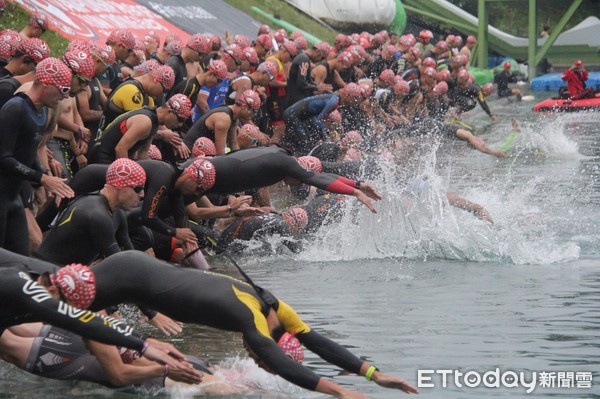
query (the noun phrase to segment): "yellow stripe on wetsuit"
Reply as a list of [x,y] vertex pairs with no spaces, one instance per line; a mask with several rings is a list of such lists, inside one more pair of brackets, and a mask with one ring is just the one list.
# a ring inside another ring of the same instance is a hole
[[[257,297],[253,294],[239,290],[234,286],[232,284],[232,288],[237,298],[249,308],[253,315],[256,328],[262,335],[270,339],[272,339],[267,321],[261,310],[261,303]],[[277,312],[277,317],[287,332],[294,333],[307,333],[311,330],[300,318],[294,310],[289,305],[279,299],[279,306]]]

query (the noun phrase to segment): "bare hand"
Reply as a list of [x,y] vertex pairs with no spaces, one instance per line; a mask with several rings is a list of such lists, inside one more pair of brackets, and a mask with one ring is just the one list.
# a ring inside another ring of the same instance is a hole
[[166,316],[161,313],[157,313],[153,318],[149,320],[149,323],[160,330],[164,334],[167,336],[176,335],[182,332],[183,328],[183,323],[174,320]]
[[175,146],[175,150],[178,156],[182,159],[188,159],[190,156],[190,151],[188,147],[183,143],[182,143],[176,147]]
[[64,170],[62,165],[58,160],[54,159],[50,159],[48,163],[49,163],[49,168],[53,176],[61,176]]
[[86,165],[87,167],[88,161],[84,154],[80,154],[80,155],[76,157],[76,160],[80,169],[84,168]]
[[89,141],[90,137],[91,139],[91,134],[90,130],[86,127],[85,126],[81,126],[80,128],[81,130],[82,136],[81,138],[85,141]]
[[46,189],[50,194],[54,195],[58,198],[72,198],[75,194],[73,190],[65,183],[66,179],[61,178],[47,175],[42,175],[41,183]]
[[235,213],[236,216],[257,216],[266,214],[269,213],[260,208],[245,206],[246,207],[241,207],[236,210]]
[[381,200],[382,196],[377,192],[373,186],[368,183],[362,182],[360,185],[360,190],[366,194],[369,198],[376,200]]
[[188,242],[193,243],[197,243],[197,238],[193,231],[191,229],[187,228],[176,228],[176,238],[181,240],[185,243]]
[[191,372],[187,369],[169,369],[168,377],[174,381],[180,382],[188,384],[198,384],[202,382],[202,377],[205,375],[201,372]]
[[250,205],[252,202],[252,196],[248,195],[242,195],[238,197],[236,197],[230,196],[228,202],[229,206],[235,211],[235,210],[239,209],[240,206],[244,204]]
[[493,115],[491,115],[490,118],[494,123],[498,122],[498,120],[497,116]]
[[[172,344],[165,342],[152,338],[147,338],[146,341],[149,345],[149,348],[152,347],[161,351],[169,355],[173,359],[184,362],[186,365],[190,365],[185,358],[185,355],[175,348]],[[150,360],[155,360],[154,358]],[[163,361],[163,363],[168,363]]]
[[381,373],[376,371],[373,375],[373,381],[379,385],[383,387],[395,389],[399,389],[407,393],[419,394],[419,390],[408,383],[408,382],[400,378],[394,376]]
[[162,130],[160,131],[160,135],[162,140],[168,143],[175,148],[184,143],[181,137],[178,133],[171,131],[173,130],[165,129],[167,130]]
[[261,132],[260,134],[259,132],[258,142],[259,140],[260,145],[265,146],[269,144],[270,138],[269,136]]
[[85,141],[81,140],[77,142],[78,148],[80,153],[85,154],[87,154],[88,148],[88,143]]
[[202,374],[193,368],[191,364],[185,360],[183,354],[176,349],[170,344],[162,342],[150,338],[146,340],[148,346],[144,354],[144,357],[150,360],[156,361],[169,366],[170,372],[176,370],[180,370],[184,371],[197,379],[201,379]]
[[355,190],[354,194],[356,198],[374,213],[377,213],[376,209],[375,209],[370,200],[368,196],[360,190]]
[[474,215],[479,219],[485,221],[487,221],[493,224],[494,222],[491,216],[486,209],[481,206],[475,210]]

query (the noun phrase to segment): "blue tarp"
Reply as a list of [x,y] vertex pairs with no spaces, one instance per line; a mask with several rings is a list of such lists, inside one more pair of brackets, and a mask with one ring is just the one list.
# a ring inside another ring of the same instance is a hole
[[[562,73],[552,73],[540,76],[532,79],[530,83],[532,91],[558,91],[561,86],[565,86],[565,82],[561,79]],[[588,76],[588,80],[586,82],[587,87],[593,88],[596,90],[600,90],[600,72],[590,72]]]

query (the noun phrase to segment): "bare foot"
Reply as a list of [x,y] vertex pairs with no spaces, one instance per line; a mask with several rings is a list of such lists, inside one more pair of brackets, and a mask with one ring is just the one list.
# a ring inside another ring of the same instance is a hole
[[519,132],[521,131],[520,126],[520,124],[518,120],[517,119],[513,117],[511,120],[513,129],[515,132]]

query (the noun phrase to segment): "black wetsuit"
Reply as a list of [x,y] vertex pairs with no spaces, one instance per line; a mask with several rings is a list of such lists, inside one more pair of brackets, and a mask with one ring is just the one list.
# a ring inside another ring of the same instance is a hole
[[245,149],[218,156],[210,160],[215,167],[216,179],[214,186],[206,193],[227,194],[237,193],[249,189],[269,186],[282,180],[286,177],[294,178],[306,184],[332,192],[343,194],[352,195],[354,191],[354,182],[340,176],[325,174],[320,174],[304,169],[285,149],[275,146]]
[[[317,86],[311,78],[311,60],[304,51],[296,56],[293,60],[290,68],[287,86],[287,107],[291,106],[297,102],[305,98],[313,95],[317,89]],[[302,73],[303,68],[307,72]]]
[[108,67],[104,77],[105,77],[108,82],[110,89],[113,90],[117,88],[123,81],[123,75],[121,71],[121,63],[118,59],[117,61]]
[[8,327],[24,323],[41,321],[72,331],[86,338],[112,345],[124,346],[136,350],[141,350],[144,344],[139,334],[125,324],[112,318],[101,316],[89,311],[77,309],[61,301],[53,299],[46,289],[33,280],[30,275],[30,270],[40,270],[34,265],[37,261],[43,269],[47,269],[53,265],[22,256],[0,249],[0,304],[0,334]]
[[196,140],[201,137],[206,137],[215,143],[215,132],[209,129],[205,124],[207,118],[212,115],[219,112],[226,113],[229,117],[232,125],[234,122],[233,110],[228,106],[220,106],[203,114],[201,118],[197,120],[191,128],[187,132],[184,136],[183,140],[187,147],[191,150]]
[[158,129],[158,117],[155,108],[144,107],[142,108],[133,110],[122,115],[115,119],[112,123],[108,125],[104,131],[100,133],[96,140],[94,147],[90,150],[89,161],[90,164],[96,163],[109,164],[116,160],[116,154],[115,149],[117,145],[127,131],[126,123],[129,118],[138,115],[144,115],[151,119],[152,126],[147,138],[139,141],[128,150],[128,155],[131,159],[139,149],[152,140]]
[[[109,377],[98,360],[88,349],[83,339],[75,333],[49,325],[44,325],[33,342],[28,358],[23,370],[42,377],[60,380],[66,380],[89,381],[113,388],[122,387],[112,384]],[[128,390],[135,391],[137,387],[146,390],[160,389],[164,387],[165,377],[149,378],[133,387],[124,387]],[[205,373],[212,374],[207,367],[207,363],[195,357],[186,356],[187,360],[197,369]],[[48,361],[48,357],[52,357],[52,361]]]
[[317,65],[321,65],[326,69],[326,73],[325,78],[323,82],[324,83],[332,85],[334,91],[338,90],[340,88],[335,81],[334,76],[335,78],[335,70],[332,68],[330,68],[329,64],[326,60],[322,62]]
[[25,181],[40,184],[43,172],[37,156],[37,149],[45,131],[47,120],[47,107],[37,109],[29,97],[20,92],[7,102],[0,110],[0,246],[22,254],[29,254],[29,242],[27,224],[22,200],[19,194]]
[[[89,86],[91,90],[91,95],[88,101],[88,106],[90,110],[94,111],[98,111],[102,110],[100,102],[100,94],[102,90],[101,84],[98,78],[94,77],[90,82]],[[88,121],[84,122],[84,126],[90,130],[91,137],[87,147],[92,148],[96,140],[98,134],[98,130],[100,125],[100,119],[95,121]],[[79,102],[77,105],[79,106]]]
[[113,101],[115,97],[122,98],[121,96],[131,96],[131,90],[123,90],[123,86],[134,86],[136,90],[132,98],[127,99],[129,110],[155,105],[154,103],[145,91],[143,85],[137,80],[132,78],[128,78],[112,91],[108,97],[103,110],[103,114],[98,127],[99,131],[105,130],[116,118],[129,111],[127,109],[123,109],[116,105],[114,101]]
[[340,155],[341,150],[338,142],[330,141],[326,141],[319,144],[312,149],[308,155],[314,156],[320,159],[321,161],[336,162]]
[[187,70],[185,62],[181,56],[182,55],[173,55],[168,58],[165,64],[169,66],[173,69],[175,76],[174,84],[173,85],[167,96],[169,98],[176,93],[176,89],[181,82],[187,79]]
[[21,85],[19,81],[13,77],[7,77],[0,80],[0,108],[9,100],[13,97],[15,92]]
[[97,288],[97,295],[90,309],[101,309],[117,303],[136,303],[151,307],[176,320],[186,323],[194,323],[224,330],[241,332],[252,351],[280,376],[291,382],[304,388],[314,390],[320,377],[310,370],[286,356],[270,335],[265,318],[269,311],[267,300],[271,303],[283,327],[290,333],[297,333],[297,338],[309,349],[326,360],[352,373],[358,373],[363,362],[341,346],[313,331],[304,323],[290,306],[265,291],[261,299],[254,288],[248,284],[224,275],[190,269],[174,267],[138,251],[127,251],[113,255],[94,266]]
[[46,234],[40,246],[33,254],[37,257],[59,265],[74,263],[90,264],[100,256],[104,258],[120,251],[120,246],[124,249],[134,249],[127,234],[127,220],[124,211],[118,209],[112,212],[105,197],[98,193],[90,195],[84,195],[71,202],[61,213],[54,222],[53,228]]
[[236,77],[230,81],[226,97],[225,98],[225,105],[233,105],[237,97],[237,93],[235,89],[234,90],[234,85],[237,81],[242,80],[248,80],[252,89],[256,84],[250,76],[245,74]]
[[[384,60],[381,56],[376,56],[373,62],[369,67],[366,73],[366,76],[374,81],[378,78],[383,70],[387,69],[391,69],[394,65],[394,59],[392,58],[388,60]],[[396,71],[393,72],[396,73]]]
[[509,87],[509,83],[513,83],[517,82],[517,78],[513,76],[510,71],[504,70],[499,73],[499,74],[495,76],[494,81],[497,85],[497,89],[498,97],[502,98],[503,97],[508,97],[513,95],[512,91]]
[[[162,220],[169,216],[174,216],[177,227],[188,227],[188,220],[185,210],[184,197],[174,188],[175,182],[180,175],[182,171],[167,163],[156,160],[142,160],[138,162],[145,172],[147,177],[144,189],[144,199],[141,207],[134,210],[128,216],[129,230],[133,229],[139,225],[143,225],[162,234],[174,237],[176,232],[174,228]],[[89,165],[74,176],[69,185],[77,195],[98,191],[104,186],[106,171],[109,165]],[[37,220],[44,229],[56,213],[56,208],[49,210],[47,215],[44,211],[44,215]]]
[[295,103],[287,108],[283,115],[286,128],[286,132],[282,142],[282,146],[291,149],[294,154],[298,156],[305,155],[321,140],[327,140],[327,130],[324,125],[324,122],[331,112],[335,111],[339,106],[340,100],[338,94],[321,94],[305,98]]
[[[242,252],[244,245],[236,246],[232,244],[237,240],[245,241],[256,240],[262,241],[266,238],[274,235],[278,235],[282,237],[290,237],[293,235],[290,229],[280,214],[270,213],[265,215],[241,217],[229,225],[221,234],[217,243],[217,252],[220,253],[226,250],[230,253]],[[299,247],[288,241],[284,241],[284,244],[294,252],[298,252]]]
[[455,106],[460,108],[461,112],[466,112],[475,108],[478,103],[485,112],[490,116],[492,115],[491,111],[485,99],[485,97],[480,87],[476,84],[472,84],[466,87],[462,87],[457,84],[457,85],[449,90],[448,95],[450,102],[450,106]]
[[327,194],[318,196],[313,199],[307,204],[301,207],[307,212],[308,222],[303,231],[308,234],[316,232],[324,223],[339,221],[338,220],[342,218],[341,205],[346,197]]

